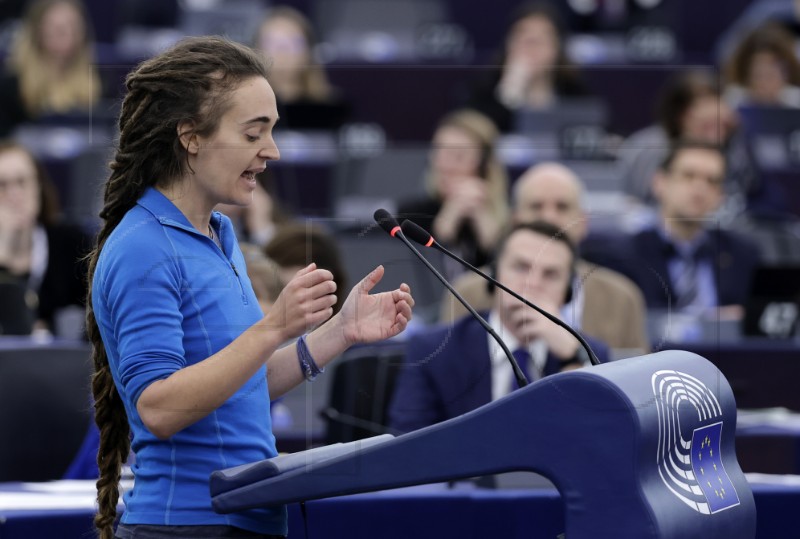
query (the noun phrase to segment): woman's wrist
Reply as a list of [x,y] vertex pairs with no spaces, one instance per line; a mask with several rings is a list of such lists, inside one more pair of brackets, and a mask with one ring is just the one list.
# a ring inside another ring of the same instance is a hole
[[323,367],[334,358],[338,356],[351,346],[357,342],[354,334],[350,334],[340,311],[321,326],[310,332],[306,336],[306,343],[317,364],[321,367]]
[[296,346],[297,357],[301,371],[305,379],[310,382],[315,380],[315,378],[325,370],[324,367],[320,367],[316,362],[308,347],[306,340],[307,334],[303,334],[297,341]]

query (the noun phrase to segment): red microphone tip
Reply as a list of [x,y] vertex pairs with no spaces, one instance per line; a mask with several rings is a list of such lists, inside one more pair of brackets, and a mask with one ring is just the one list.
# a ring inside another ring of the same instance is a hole
[[434,242],[434,238],[431,235],[425,246],[428,247],[432,246]]
[[400,226],[397,226],[393,227],[390,233],[391,237],[395,237],[398,231],[401,231],[401,227]]

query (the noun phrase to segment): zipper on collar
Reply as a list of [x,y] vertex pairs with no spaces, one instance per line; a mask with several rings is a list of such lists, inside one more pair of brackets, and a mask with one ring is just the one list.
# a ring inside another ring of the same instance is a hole
[[244,305],[248,305],[249,303],[239,272],[234,263],[231,259],[229,259],[220,246],[223,242],[221,233],[217,233],[221,244],[219,246],[213,239],[202,233],[193,227],[188,227],[184,224],[168,218],[160,217],[158,219],[161,224],[186,231],[200,236],[213,243],[215,250],[225,260],[232,270],[240,287],[241,298]]

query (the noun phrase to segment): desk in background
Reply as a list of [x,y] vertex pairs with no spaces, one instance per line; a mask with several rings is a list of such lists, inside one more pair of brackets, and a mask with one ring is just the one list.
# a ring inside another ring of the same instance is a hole
[[[477,488],[470,484],[458,484],[452,489],[443,483],[402,489],[311,501],[307,503],[308,532],[306,536],[298,504],[289,505],[289,539],[314,539],[346,537],[350,539],[403,539],[474,538],[499,537],[506,539],[553,539],[564,530],[563,506],[556,490],[551,488],[493,490]],[[91,536],[92,517],[93,481],[32,485],[32,488],[43,488],[36,501],[13,503],[13,496],[31,497],[31,487],[17,483],[0,484],[0,539],[84,539]],[[786,530],[800,530],[800,478],[793,476],[788,478],[755,476],[751,481],[758,513],[757,539],[772,539],[776,537],[795,537]],[[52,499],[54,508],[46,509],[48,498]],[[69,495],[75,498],[73,505],[67,504]]]

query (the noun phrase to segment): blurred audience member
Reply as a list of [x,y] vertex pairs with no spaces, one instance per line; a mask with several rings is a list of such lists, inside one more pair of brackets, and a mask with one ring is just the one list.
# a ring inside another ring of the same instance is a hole
[[619,270],[631,277],[642,289],[648,308],[688,314],[712,320],[737,319],[742,316],[754,271],[759,262],[758,248],[743,237],[720,228],[713,216],[724,200],[723,181],[725,173],[725,159],[718,147],[704,142],[681,141],[672,148],[653,180],[653,193],[658,200],[659,223],[632,236],[628,245],[621,245],[620,250],[627,248],[626,261]]
[[784,28],[792,37],[795,42],[800,38],[800,0],[750,0],[739,16],[719,38],[715,49],[715,55],[721,65],[729,57],[743,36],[766,24],[776,24]]
[[472,263],[480,265],[487,262],[508,216],[507,173],[494,152],[498,133],[491,121],[480,113],[470,110],[461,110],[449,114],[440,122],[433,137],[429,171],[426,175],[427,196],[402,202],[398,205],[398,213],[403,217],[410,219],[435,235],[438,241]]
[[619,154],[625,192],[648,204],[654,204],[655,200],[651,189],[653,176],[666,156],[673,141],[684,139],[704,141],[724,147],[732,134],[734,126],[734,114],[720,96],[719,85],[712,72],[696,69],[690,69],[676,74],[667,84],[661,94],[657,108],[658,123],[634,133],[620,147]]
[[0,83],[0,90],[3,106],[0,113],[0,136],[7,134],[19,123],[46,116],[89,111],[98,101],[101,95],[101,82],[93,58],[91,29],[83,6],[78,0],[38,0],[30,6],[13,44],[8,60],[8,72]]
[[272,195],[270,171],[265,171],[257,176],[258,183],[253,193],[253,199],[251,204],[247,206],[240,206],[225,204],[218,205],[215,209],[228,216],[231,220],[240,242],[250,243],[263,247],[268,244],[275,234],[278,227],[288,222],[290,218],[278,204]]
[[272,260],[265,255],[261,247],[253,244],[241,243],[240,247],[243,253],[247,266],[247,274],[263,312],[267,311],[272,305],[283,288],[285,283],[281,276],[281,268]]
[[497,68],[490,73],[488,82],[478,89],[469,101],[469,106],[482,112],[492,119],[502,132],[513,131],[515,111],[525,108],[541,110],[552,108],[558,104],[559,99],[584,95],[586,90],[579,81],[576,68],[567,56],[565,31],[556,11],[547,3],[528,3],[521,6],[514,15],[506,35],[504,49]]
[[[580,258],[575,265],[572,300],[562,308],[562,318],[573,327],[602,340],[614,349],[637,349],[647,353],[650,347],[645,328],[646,313],[641,292],[628,278],[612,270],[594,265]],[[514,185],[512,201],[512,222],[516,224],[537,221],[545,221],[562,229],[576,246],[586,238],[588,217],[581,205],[584,186],[580,179],[569,168],[557,163],[542,163],[532,167],[521,176]],[[483,279],[474,273],[465,273],[454,282],[455,287],[475,309],[490,309],[492,299]],[[468,311],[448,292],[442,302],[441,321],[448,322],[466,315]]]
[[[409,338],[406,349],[405,365],[399,374],[389,409],[390,426],[397,431],[407,432],[456,417],[506,395],[517,387],[511,366],[502,349],[472,316],[461,319],[452,325],[432,327]],[[567,235],[555,226],[541,222],[515,225],[499,242],[496,269],[497,279],[529,301],[533,302],[549,313],[558,315],[569,295],[575,260],[575,250]],[[514,356],[529,380],[536,380],[548,375],[589,365],[588,354],[570,333],[500,289],[493,289],[492,311],[483,314]],[[601,362],[608,361],[608,350],[604,343],[587,336],[588,342]]]
[[[86,275],[87,267],[83,258],[90,251],[91,241],[79,229],[58,221],[58,205],[55,189],[46,176],[43,169],[28,150],[13,141],[0,142],[0,270],[26,284],[38,315],[37,327],[59,333],[59,314],[67,311],[69,306],[83,307],[86,294]],[[73,329],[69,329],[67,337],[75,337]]]
[[265,255],[277,264],[282,282],[286,283],[293,277],[296,272],[311,263],[316,263],[317,267],[330,271],[337,286],[337,301],[333,308],[334,315],[340,310],[346,295],[341,292],[348,289],[348,278],[342,262],[339,248],[334,238],[321,228],[305,223],[298,222],[284,225],[276,233],[264,250]]
[[270,10],[258,30],[255,47],[265,53],[272,62],[269,81],[276,94],[282,126],[294,128],[317,129],[337,128],[346,120],[349,113],[349,106],[339,93],[330,86],[323,67],[314,59],[315,35],[311,23],[300,11],[288,6],[276,6]]
[[800,63],[797,59],[792,36],[783,28],[776,24],[767,24],[746,35],[738,45],[729,60],[725,72],[726,86],[725,97],[731,106],[736,107],[744,105],[800,107]]

